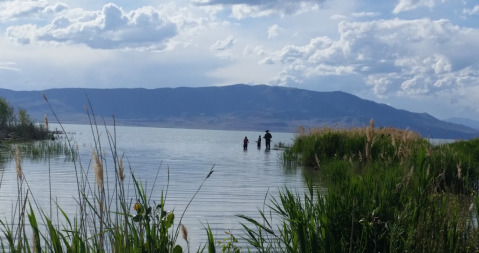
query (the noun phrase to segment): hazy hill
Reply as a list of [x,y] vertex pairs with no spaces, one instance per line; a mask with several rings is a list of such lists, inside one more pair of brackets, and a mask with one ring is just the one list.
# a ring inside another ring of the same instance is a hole
[[454,118],[445,119],[444,121],[453,123],[457,124],[461,124],[472,128],[475,129],[479,130],[479,121],[473,120],[468,118],[464,118],[452,117]]
[[[76,88],[52,89],[43,91],[63,123],[88,123],[83,105],[88,105],[85,94],[89,97],[96,115],[103,115],[107,120],[114,114],[119,124],[169,127],[248,130],[263,131],[267,128],[273,131],[293,131],[299,125],[308,126],[339,125],[344,126],[368,124],[370,118],[374,118],[377,126],[392,126],[412,129],[435,138],[471,138],[479,135],[479,131],[465,126],[439,120],[426,113],[413,113],[363,99],[344,92],[318,92],[292,88],[265,86],[232,85],[221,87],[144,89],[84,89]],[[15,91],[0,89],[0,96],[8,99],[12,104],[26,109],[34,117],[42,119],[44,114],[48,114],[52,122],[52,114],[42,96],[42,91]]]

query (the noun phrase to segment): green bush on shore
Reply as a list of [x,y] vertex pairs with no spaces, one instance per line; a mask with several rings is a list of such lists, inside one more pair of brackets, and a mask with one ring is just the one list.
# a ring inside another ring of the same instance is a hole
[[29,114],[23,109],[19,108],[16,113],[14,108],[9,103],[6,99],[0,97],[0,140],[5,139],[30,140],[44,140],[53,138],[53,134],[48,131],[48,127],[44,124],[39,124],[35,123],[35,121],[31,119]]

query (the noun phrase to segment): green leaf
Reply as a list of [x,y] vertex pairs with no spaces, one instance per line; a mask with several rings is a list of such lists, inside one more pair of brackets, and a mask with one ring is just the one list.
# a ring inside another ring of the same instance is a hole
[[133,221],[136,222],[137,222],[141,221],[142,217],[140,214],[137,214],[137,215],[133,217]]
[[170,213],[168,213],[164,220],[165,224],[165,226],[168,230],[171,227],[174,221],[174,213],[172,212]]
[[176,245],[173,250],[173,253],[182,253],[182,247],[180,245]]

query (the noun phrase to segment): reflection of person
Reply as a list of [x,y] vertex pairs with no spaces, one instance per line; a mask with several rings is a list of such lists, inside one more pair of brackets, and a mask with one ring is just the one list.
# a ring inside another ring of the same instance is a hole
[[257,145],[258,148],[262,147],[261,146],[261,134],[258,138]]
[[244,140],[244,145],[243,146],[244,150],[247,150],[248,145],[249,141],[247,137],[245,137]]
[[269,132],[269,130],[264,131],[266,132],[266,133],[263,138],[265,139],[266,147],[266,149],[270,149],[270,143],[272,136]]

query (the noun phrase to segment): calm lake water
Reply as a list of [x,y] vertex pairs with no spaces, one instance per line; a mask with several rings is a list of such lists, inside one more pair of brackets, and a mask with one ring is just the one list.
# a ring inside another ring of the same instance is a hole
[[[124,162],[130,166],[137,178],[141,179],[149,194],[159,168],[159,177],[150,199],[159,203],[162,190],[166,190],[167,168],[170,167],[170,184],[167,199],[166,209],[175,211],[177,222],[187,204],[209,172],[213,164],[215,171],[207,181],[186,212],[183,223],[188,228],[192,251],[207,240],[203,225],[208,223],[219,240],[226,238],[225,231],[230,231],[239,238],[243,230],[236,215],[241,214],[259,218],[258,208],[262,208],[266,193],[270,196],[277,196],[280,189],[285,186],[302,191],[306,186],[306,178],[315,172],[309,169],[288,167],[281,164],[281,151],[274,150],[265,151],[264,146],[258,151],[255,140],[265,132],[175,129],[116,126],[117,146],[118,154],[124,154]],[[74,216],[77,210],[74,198],[78,198],[74,165],[63,157],[51,158],[49,163],[47,160],[33,161],[24,156],[22,165],[24,173],[34,197],[45,210],[49,209],[48,169],[50,164],[52,179],[52,195],[69,215]],[[16,201],[17,194],[15,161],[10,161],[0,165],[0,172],[3,176],[0,188],[0,218],[10,220],[13,205]],[[73,143],[79,147],[81,160],[84,168],[89,169],[91,154],[94,143],[90,126],[84,125],[64,125],[66,131],[75,134],[70,134]],[[273,131],[273,144],[279,142],[292,143],[293,133],[277,133]],[[106,137],[105,126],[99,128],[102,144],[108,161],[111,161],[110,149]],[[243,152],[242,141],[246,135],[250,140],[249,150]],[[110,162],[107,166],[110,178],[113,174],[113,167]],[[129,198],[135,202],[131,182]],[[132,178],[129,174],[125,182]],[[114,128],[107,127],[112,133]],[[90,168],[91,179],[94,178]],[[179,239],[181,245],[183,240]]]

